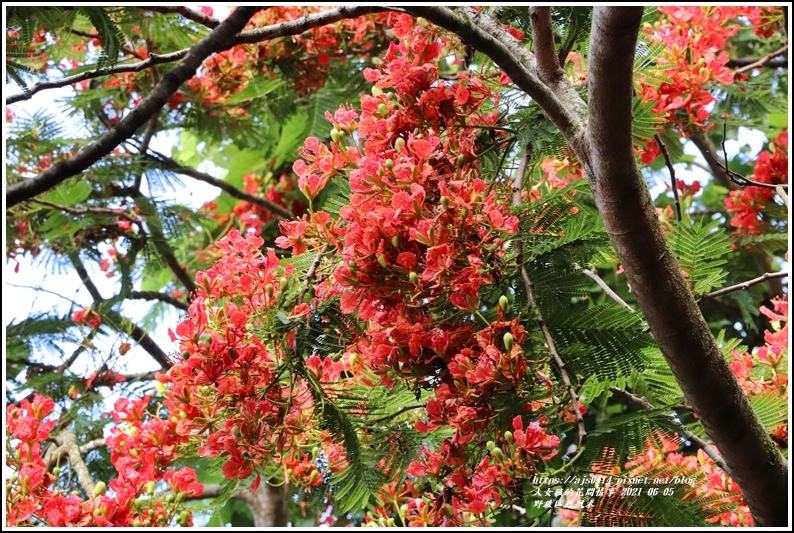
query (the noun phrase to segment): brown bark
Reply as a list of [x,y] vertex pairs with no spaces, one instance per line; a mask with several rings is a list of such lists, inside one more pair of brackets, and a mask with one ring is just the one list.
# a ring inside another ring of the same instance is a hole
[[248,491],[244,491],[234,496],[245,502],[249,507],[252,513],[254,520],[254,527],[286,527],[288,519],[287,515],[288,505],[288,490],[286,485],[278,487],[273,487],[263,482],[253,495]]
[[604,8],[595,9],[590,48],[589,100],[590,104],[589,151],[589,178],[598,207],[640,307],[644,312],[655,338],[685,395],[697,414],[709,436],[721,452],[733,478],[740,486],[758,525],[781,526],[788,524],[788,502],[780,496],[788,493],[787,463],[779,453],[750,407],[749,401],[733,375],[695,302],[657,219],[652,200],[636,165],[631,136],[631,116],[633,59],[642,8]]

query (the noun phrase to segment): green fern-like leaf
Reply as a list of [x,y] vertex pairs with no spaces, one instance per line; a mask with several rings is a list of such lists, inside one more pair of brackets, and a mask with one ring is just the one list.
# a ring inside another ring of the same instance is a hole
[[123,32],[117,23],[111,17],[107,11],[108,8],[88,6],[82,6],[76,8],[78,12],[89,20],[96,30],[98,38],[102,45],[102,50],[99,57],[98,64],[99,68],[107,67],[115,65],[120,57],[125,37]]
[[574,370],[576,375],[583,376],[595,375],[602,380],[613,380],[619,377],[630,377],[633,372],[643,372],[648,364],[646,348],[653,345],[653,340],[648,334],[644,333],[641,318],[621,307],[613,305],[592,307],[567,317],[563,316],[545,317],[554,338],[561,356]]
[[751,407],[758,417],[767,432],[770,432],[788,420],[788,402],[783,396],[771,392],[754,395],[750,400]]
[[729,239],[725,232],[719,228],[719,222],[715,221],[707,223],[699,219],[691,224],[680,223],[676,225],[670,236],[670,243],[678,259],[682,269],[687,276],[696,294],[702,294],[719,287],[728,273],[721,268],[728,260],[727,256],[732,251]]

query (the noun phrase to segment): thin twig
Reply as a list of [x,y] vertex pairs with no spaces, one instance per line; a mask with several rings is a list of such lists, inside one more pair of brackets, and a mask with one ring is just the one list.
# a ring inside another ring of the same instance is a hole
[[770,184],[758,182],[750,179],[740,174],[730,170],[728,167],[728,162],[727,151],[725,145],[725,141],[727,133],[727,122],[724,122],[723,127],[723,137],[721,143],[723,154],[724,164],[719,162],[714,155],[707,153],[726,173],[731,180],[738,185],[743,186],[753,186],[778,190],[777,187],[788,188],[788,184]]
[[393,413],[370,421],[368,424],[373,425],[390,420],[404,413],[414,409],[423,408],[427,406],[424,404],[417,404],[413,405],[406,406]]
[[303,285],[297,299],[297,303],[298,305],[303,302],[305,295],[308,291],[309,286],[312,280],[313,279],[321,261],[322,256],[332,249],[332,245],[326,244],[317,254],[304,279]]
[[221,22],[217,19],[209,16],[200,11],[195,10],[188,7],[182,6],[173,7],[171,6],[138,6],[139,9],[167,14],[176,13],[190,20],[198,23],[212,29],[218,26]]
[[709,171],[714,177],[718,184],[730,190],[735,190],[738,188],[725,170],[724,162],[720,161],[718,155],[716,155],[716,148],[710,138],[702,132],[702,130],[693,128],[687,131],[690,139],[700,152],[706,162]]
[[754,62],[742,67],[735,70],[733,75],[735,76],[747,71],[764,66],[768,63],[774,58],[783,54],[788,50],[788,44],[785,44],[782,48],[769,54],[761,58]]
[[630,312],[635,312],[635,310],[628,304],[608,286],[604,280],[600,277],[595,269],[589,270],[584,268],[575,262],[573,266],[592,279],[602,288],[607,295],[620,305],[625,308]]
[[118,218],[122,218],[138,225],[142,224],[141,223],[140,219],[129,214],[122,210],[118,211],[108,208],[91,207],[83,208],[73,208],[61,205],[41,199],[31,199],[30,202],[54,208],[67,213],[76,215],[101,214],[113,216]]
[[173,159],[158,152],[150,150],[146,156],[163,164],[167,170],[177,173],[185,175],[214,186],[222,190],[231,196],[238,199],[243,200],[262,208],[281,218],[290,218],[294,215],[290,210],[266,199],[249,193],[235,187],[229,183],[205,173],[183,166]]
[[119,64],[113,67],[101,68],[94,70],[84,72],[56,80],[39,82],[24,92],[7,97],[5,104],[8,105],[28,100],[40,91],[64,87],[95,78],[130,72],[139,72],[157,64],[173,62],[183,58],[190,49],[184,49],[177,51],[162,55],[152,54],[145,60],[140,62],[128,64]]
[[654,139],[662,154],[670,174],[671,183],[676,209],[677,222],[681,222],[683,218],[678,192],[676,184],[675,171],[667,149],[659,135],[655,133]]
[[[566,386],[569,395],[572,401],[572,408],[575,416],[578,433],[577,446],[580,450],[587,436],[583,418],[579,408],[579,402],[578,395],[567,372],[565,363],[557,351],[554,340],[543,318],[535,296],[533,284],[523,263],[522,244],[520,240],[515,240],[516,262],[520,267],[521,275],[530,305],[534,311],[536,320],[542,331],[550,353],[558,369],[561,379]],[[513,207],[520,205],[520,192],[523,186],[523,179],[525,170],[531,155],[531,146],[527,145],[516,173],[513,180]]]
[[[730,475],[728,468],[722,457],[717,454],[716,450],[702,439],[693,433],[675,416],[668,416],[670,422],[681,436],[692,443],[703,451],[717,466]],[[648,411],[654,411],[658,410],[646,399],[635,395],[623,389],[616,387],[610,387],[610,391],[615,395],[623,398],[631,403],[636,405]]]
[[780,272],[768,272],[756,278],[731,286],[727,287],[702,295],[697,301],[698,305],[705,300],[741,290],[745,290],[754,285],[773,279],[784,278],[788,276],[788,271],[782,271]]

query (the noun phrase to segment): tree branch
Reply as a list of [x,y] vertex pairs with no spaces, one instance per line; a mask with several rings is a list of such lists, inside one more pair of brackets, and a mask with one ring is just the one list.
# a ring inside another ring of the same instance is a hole
[[[151,337],[144,330],[116,311],[110,309],[103,310],[102,314],[110,320],[116,322],[112,326],[116,331],[129,333],[130,337],[152,356],[155,361],[160,364],[163,369],[171,368],[172,364],[167,355]],[[108,302],[101,295],[91,280],[81,261],[75,251],[69,255],[76,271],[94,300],[95,304],[100,304]]]
[[189,293],[195,292],[196,288],[194,279],[183,267],[175,255],[173,249],[163,231],[163,227],[156,209],[150,200],[142,194],[134,194],[132,197],[144,215],[147,222],[147,227],[153,243],[158,252],[163,258],[168,266]]
[[[57,448],[46,454],[45,460],[47,465],[47,469],[50,470],[55,466],[59,464],[64,455],[69,459],[68,450],[71,445],[70,441],[73,439],[76,446],[76,436],[72,433],[71,438],[67,437],[67,441],[66,445],[62,444]],[[99,438],[88,442],[76,448],[81,457],[89,452],[107,445],[104,438]],[[64,433],[71,433],[68,430],[59,435],[64,435]]]
[[[579,408],[579,402],[578,395],[567,372],[565,363],[557,352],[554,340],[545,322],[535,297],[534,286],[523,263],[523,244],[518,238],[514,243],[516,254],[516,261],[520,268],[521,275],[530,305],[533,310],[537,322],[540,327],[550,353],[559,372],[561,379],[565,385],[572,402],[572,406],[577,426],[577,448],[580,449],[586,438],[587,434],[583,418]],[[513,206],[517,207],[521,201],[520,193],[523,187],[523,180],[531,155],[531,145],[527,144],[513,180]]]
[[699,304],[708,299],[713,298],[737,291],[747,289],[751,286],[762,283],[768,280],[788,277],[788,271],[783,271],[779,272],[768,272],[756,278],[731,286],[727,287],[708,293],[702,295],[696,302]]
[[[694,444],[706,454],[717,466],[730,475],[728,468],[723,459],[719,455],[715,449],[699,437],[693,433],[675,416],[672,415],[668,417],[671,424],[681,436]],[[647,399],[635,395],[623,389],[616,387],[610,387],[609,389],[614,395],[622,398],[633,404],[638,406],[647,411],[655,411],[656,409]]]
[[190,20],[212,29],[216,28],[221,23],[218,19],[209,16],[200,11],[195,10],[188,7],[182,6],[173,7],[169,6],[137,6],[139,9],[167,14],[174,13],[178,14]]
[[70,252],[69,257],[76,271],[87,290],[91,296],[95,303],[100,303],[105,301],[91,279],[77,253],[78,252]]
[[96,484],[91,477],[89,470],[82,457],[80,448],[78,445],[76,436],[72,431],[64,430],[59,434],[51,438],[59,445],[54,451],[52,458],[48,458],[47,463],[60,456],[66,454],[73,470],[76,474],[81,486],[90,498],[96,486]]
[[176,173],[182,174],[217,187],[233,197],[250,203],[268,211],[280,218],[291,218],[294,214],[289,210],[264,198],[249,193],[237,188],[225,181],[214,177],[210,175],[181,165],[173,159],[158,152],[150,150],[146,156],[162,164],[166,169]]
[[240,32],[234,39],[233,44],[249,44],[284,36],[293,35],[298,35],[310,29],[334,23],[345,19],[356,18],[364,15],[391,10],[387,7],[370,5],[358,6],[340,7],[320,13],[311,14],[295,20],[274,24],[264,27]]
[[46,206],[74,215],[102,214],[125,219],[140,226],[141,222],[138,217],[133,216],[122,210],[118,211],[110,208],[91,207],[81,208],[73,208],[57,204],[47,201],[39,199],[31,199],[30,202]]
[[705,160],[711,173],[719,185],[730,190],[735,190],[739,188],[730,178],[725,169],[724,161],[720,161],[716,151],[716,147],[710,139],[705,133],[698,129],[688,132],[691,134],[690,139],[700,152]]
[[532,36],[539,78],[548,84],[555,83],[564,75],[560,65],[555,45],[554,37],[552,29],[551,9],[547,6],[534,6],[529,8],[532,31]]
[[[725,65],[729,68],[737,68],[746,66],[757,62],[764,58],[754,57],[743,57],[739,58],[730,59]],[[763,64],[764,67],[776,69],[777,68],[788,68],[788,61],[785,57],[780,59],[770,59]]]
[[169,369],[173,364],[168,356],[148,334],[147,332],[115,310],[108,310],[103,312],[104,316],[118,323],[114,329],[128,333],[130,337],[142,347],[164,369]]
[[768,65],[772,59],[785,53],[788,49],[788,43],[781,48],[763,57],[752,63],[742,66],[734,71],[734,76],[738,75],[742,73],[750,70]]
[[633,314],[636,311],[628,304],[604,282],[604,280],[600,277],[595,269],[588,270],[575,263],[573,266],[596,282],[610,298]]
[[[387,10],[386,8],[374,6],[358,6],[356,7],[343,7],[316,14],[311,14],[296,20],[272,25],[254,30],[243,31],[228,41],[228,45],[216,51],[221,52],[238,44],[255,43],[283,36],[300,34],[309,29],[333,23],[343,19],[359,17],[368,14]],[[138,72],[155,65],[177,61],[185,57],[194,48],[188,48],[162,55],[152,54],[145,60],[137,63],[122,65],[85,72],[57,80],[37,83],[25,92],[6,98],[6,105],[30,99],[34,95],[43,90],[63,87],[89,79],[110,75],[128,72]],[[149,9],[178,10],[188,8],[174,7],[148,8]]]
[[81,172],[111,152],[122,142],[130,137],[165,105],[170,97],[182,84],[193,76],[204,60],[212,54],[230,48],[234,43],[233,38],[260,8],[256,7],[238,7],[232,14],[205,38],[192,47],[179,64],[169,71],[143,100],[125,117],[117,124],[81,150],[74,156],[58,162],[35,177],[10,186],[6,189],[6,209],[48,190],[72,176]]
[[424,6],[404,6],[403,10],[415,16],[421,16],[437,25],[455,33],[468,44],[490,57],[511,79],[515,84],[537,102],[567,139],[574,144],[581,144],[584,139],[584,131],[582,126],[586,121],[586,106],[579,96],[563,77],[553,89],[548,87],[538,78],[535,56],[529,52],[498,23],[470,8],[465,7],[454,10],[446,7]]
[[64,87],[78,83],[82,81],[110,75],[131,72],[139,72],[148,68],[154,65],[176,61],[183,58],[190,49],[186,49],[161,55],[152,54],[145,60],[136,63],[126,64],[121,64],[111,67],[97,69],[55,80],[39,82],[34,85],[25,92],[13,95],[6,98],[5,104],[9,105],[30,99],[40,91]]
[[693,406],[706,431],[721,453],[734,479],[741,488],[758,524],[767,526],[786,525],[788,518],[788,504],[778,495],[788,493],[788,466],[753,412],[745,395],[723,357],[686,283],[657,218],[654,204],[636,165],[632,140],[633,57],[643,9],[635,7],[595,7],[590,46],[590,73],[588,81],[590,112],[589,129],[590,167],[588,174],[595,200],[638,302],[646,317],[656,341],[689,403]]
[[189,311],[189,304],[167,294],[154,291],[131,291],[129,295],[129,299],[136,299],[152,301],[155,300],[167,303],[181,310],[185,311]]
[[683,220],[682,212],[678,192],[675,175],[675,171],[669,154],[666,147],[661,138],[658,134],[654,134],[654,139],[662,154],[670,175],[671,186],[674,198],[674,201],[676,209],[676,216],[679,223]]

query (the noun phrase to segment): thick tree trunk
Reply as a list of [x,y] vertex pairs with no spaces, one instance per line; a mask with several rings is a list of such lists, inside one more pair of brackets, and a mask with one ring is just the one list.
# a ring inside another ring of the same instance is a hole
[[788,520],[788,502],[787,463],[777,450],[752,410],[747,397],[730,370],[682,275],[677,261],[663,233],[650,195],[637,167],[632,147],[631,123],[633,60],[642,7],[604,7],[595,9],[590,45],[589,106],[589,153],[582,159],[589,162],[588,175],[597,205],[638,302],[648,321],[652,332],[685,395],[728,465],[731,477],[739,484],[758,524],[765,526],[785,526]]
[[288,520],[288,500],[289,492],[286,485],[278,487],[272,487],[266,483],[262,483],[255,493],[251,494],[250,492],[246,491],[235,496],[246,503],[249,507],[253,515],[254,523],[254,527],[286,527]]

